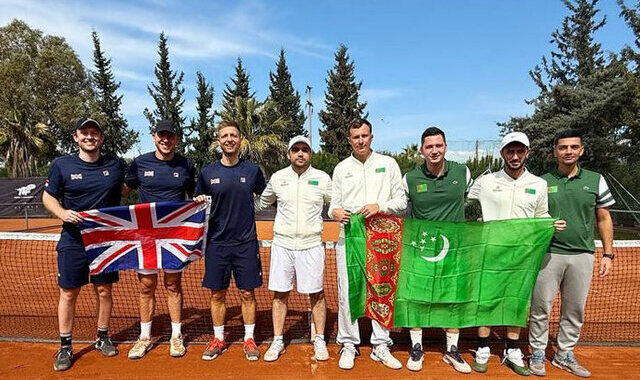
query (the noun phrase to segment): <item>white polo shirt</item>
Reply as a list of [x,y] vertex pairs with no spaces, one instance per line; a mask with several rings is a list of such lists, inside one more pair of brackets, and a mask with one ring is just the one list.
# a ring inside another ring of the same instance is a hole
[[274,225],[274,233],[273,244],[292,250],[303,250],[318,246],[322,243],[321,236],[323,228],[322,210],[325,203],[329,203],[331,199],[331,177],[323,171],[310,167],[299,176],[290,166],[273,173],[265,189],[255,203],[256,210],[263,209],[277,201],[277,210]]
[[532,174],[525,169],[521,176],[516,179],[511,178],[503,169],[497,172],[487,174],[476,179],[468,194],[468,199],[476,199],[480,202],[484,221],[511,219],[520,218],[549,217],[547,194],[547,185],[545,180]]
[[[331,203],[329,209],[329,216],[334,209],[342,208],[351,212],[356,212],[366,204],[378,204],[382,213],[398,214],[403,212],[407,206],[407,200],[402,185],[402,177],[400,169],[395,160],[391,157],[372,152],[365,162],[361,162],[352,155],[340,162],[334,169],[333,178]],[[341,227],[341,237],[344,231]]]

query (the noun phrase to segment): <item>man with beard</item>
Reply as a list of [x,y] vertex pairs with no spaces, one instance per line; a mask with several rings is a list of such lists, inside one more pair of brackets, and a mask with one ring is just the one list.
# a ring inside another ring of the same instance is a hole
[[[339,302],[337,342],[342,345],[339,367],[343,369],[353,369],[355,357],[358,353],[355,346],[360,343],[358,321],[351,321],[349,305],[349,286],[343,225],[349,222],[351,213],[359,213],[369,218],[379,212],[399,214],[405,210],[407,203],[402,186],[402,179],[399,167],[394,158],[373,152],[370,146],[373,138],[371,123],[365,119],[357,119],[349,125],[347,138],[354,153],[342,161],[335,167],[333,175],[332,196],[329,212],[333,219],[341,223],[340,235],[336,248],[336,260]],[[389,347],[392,343],[389,334],[389,330],[373,319],[371,343],[374,347],[370,355],[371,360],[381,362],[391,369],[399,369],[403,366],[390,352]]]
[[195,202],[204,202],[207,196],[211,196],[211,209],[208,230],[208,239],[205,256],[205,273],[201,284],[211,290],[210,304],[215,338],[208,343],[202,356],[202,360],[213,360],[226,350],[227,346],[224,340],[224,328],[226,308],[225,303],[226,292],[229,286],[232,273],[241,296],[241,307],[245,330],[243,350],[247,359],[251,361],[259,360],[259,352],[254,339],[256,304],[254,289],[262,285],[262,269],[256,231],[254,203],[254,196],[262,193],[266,186],[262,171],[256,164],[239,158],[242,138],[238,124],[232,121],[222,121],[218,126],[218,141],[223,153],[221,160],[205,166],[198,177]]
[[[135,158],[130,166],[125,179],[125,195],[131,189],[139,189],[139,203],[145,203],[167,201],[185,201],[192,195],[195,185],[195,170],[193,164],[180,154],[175,153],[178,138],[176,125],[173,121],[161,120],[157,124],[155,130],[152,135],[156,149],[152,152],[141,155]],[[156,303],[155,294],[158,278],[158,270],[138,269],[141,332],[139,338],[128,354],[129,359],[140,359],[152,348],[151,333],[152,320]],[[167,292],[167,300],[172,330],[169,349],[171,357],[182,357],[186,352],[181,332],[182,290],[181,281],[183,269],[174,270],[166,269],[163,276],[164,285]]]
[[578,131],[568,130],[557,135],[554,141],[554,155],[557,161],[557,168],[542,177],[547,183],[550,211],[551,216],[570,220],[566,230],[554,236],[545,257],[534,289],[531,306],[529,341],[533,351],[529,366],[534,375],[545,376],[545,351],[548,341],[549,317],[555,296],[560,291],[562,302],[557,340],[558,350],[552,361],[553,365],[581,377],[590,377],[590,372],[578,363],[573,352],[579,337],[584,318],[584,309],[592,276],[594,256],[594,230],[597,225],[603,243],[603,253],[599,268],[599,277],[605,277],[611,272],[613,259],[613,226],[609,209],[615,202],[605,180],[602,175],[582,168],[577,164],[584,151],[581,135]]
[[[503,169],[497,172],[484,175],[476,180],[468,195],[469,199],[476,199],[480,201],[484,221],[500,220],[520,218],[535,218],[548,217],[547,184],[543,179],[532,174],[525,168],[526,160],[529,154],[529,139],[523,132],[512,132],[504,136],[501,146],[501,153],[504,163]],[[527,376],[531,373],[523,361],[523,355],[518,345],[520,327],[507,326],[506,348],[503,353],[502,362],[519,375]],[[477,372],[486,372],[490,353],[488,341],[491,330],[490,327],[478,327],[479,344],[472,367]],[[566,224],[562,219],[553,223],[557,231],[565,230]]]
[[[465,216],[464,203],[466,194],[473,183],[469,169],[465,165],[444,159],[447,151],[446,137],[443,131],[436,127],[429,127],[423,132],[421,142],[420,151],[424,159],[424,163],[406,174],[404,178],[404,189],[411,203],[411,214],[412,218],[434,221],[442,221],[465,222]],[[446,346],[443,361],[453,366],[456,371],[463,373],[470,373],[471,369],[461,356],[458,349],[459,329],[453,328],[446,328]],[[413,328],[410,330],[411,344],[410,355],[407,364],[407,368],[413,371],[421,370],[424,356],[422,346],[422,328]]]
[[89,118],[83,118],[77,121],[73,137],[79,148],[79,153],[57,158],[53,161],[48,175],[42,200],[48,211],[63,221],[62,231],[57,245],[58,279],[60,294],[58,309],[58,319],[61,345],[55,356],[54,371],[63,371],[69,369],[73,363],[72,332],[76,301],[82,286],[92,282],[97,301],[98,328],[97,333],[98,337],[94,345],[104,356],[116,356],[118,351],[109,338],[108,328],[112,307],[112,284],[119,280],[118,272],[114,272],[92,276],[89,275],[89,265],[80,232],[77,225],[83,220],[78,212],[92,209],[119,205],[126,166],[122,160],[101,155],[101,148],[104,142],[104,137],[99,122]]
[[323,286],[325,262],[325,252],[321,238],[323,226],[322,210],[324,204],[330,202],[331,180],[328,174],[310,166],[311,150],[309,138],[303,136],[295,136],[289,141],[287,155],[292,165],[273,174],[260,198],[256,203],[258,209],[264,209],[277,201],[277,210],[273,230],[274,235],[271,250],[271,259],[268,289],[274,292],[272,314],[273,318],[274,338],[264,357],[264,361],[273,362],[285,351],[283,339],[283,332],[289,294],[293,287],[294,276],[297,282],[297,292],[304,294],[309,294],[313,320],[316,329],[313,341],[315,358],[322,361],[329,359],[324,334],[326,315],[326,307]]

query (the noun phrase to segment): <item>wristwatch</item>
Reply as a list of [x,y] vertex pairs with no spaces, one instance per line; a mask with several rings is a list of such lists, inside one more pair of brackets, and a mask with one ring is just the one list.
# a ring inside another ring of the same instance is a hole
[[602,256],[604,258],[608,258],[612,260],[616,257],[615,256],[613,253],[606,254],[608,253],[603,253]]

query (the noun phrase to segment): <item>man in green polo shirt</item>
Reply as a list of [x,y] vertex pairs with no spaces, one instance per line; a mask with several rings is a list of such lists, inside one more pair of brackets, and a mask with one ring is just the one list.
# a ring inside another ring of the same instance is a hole
[[594,257],[594,230],[596,225],[602,239],[604,253],[599,266],[599,277],[605,277],[611,272],[613,256],[613,227],[609,208],[615,202],[603,177],[598,173],[581,168],[577,163],[584,150],[580,133],[574,130],[568,130],[557,135],[554,141],[554,155],[557,161],[557,168],[541,177],[548,183],[548,193],[549,211],[551,216],[566,220],[568,225],[565,230],[554,235],[538,276],[531,303],[529,341],[533,349],[529,367],[534,375],[545,376],[545,351],[548,341],[549,317],[555,297],[559,289],[561,294],[562,304],[557,341],[558,349],[551,364],[581,377],[589,377],[591,373],[576,361],[573,351],[578,340],[583,322],[585,304],[592,277]]
[[[406,174],[403,181],[405,191],[411,203],[411,217],[418,219],[424,219],[434,221],[465,221],[464,203],[465,197],[473,181],[469,170],[465,165],[446,160],[445,155],[447,148],[445,133],[437,127],[430,127],[423,131],[420,151],[424,158],[424,163]],[[470,373],[471,369],[461,356],[458,349],[459,329],[446,328],[446,347],[443,360],[454,367],[459,373]],[[422,328],[412,328],[410,332],[412,346],[406,368],[417,372],[423,367]]]

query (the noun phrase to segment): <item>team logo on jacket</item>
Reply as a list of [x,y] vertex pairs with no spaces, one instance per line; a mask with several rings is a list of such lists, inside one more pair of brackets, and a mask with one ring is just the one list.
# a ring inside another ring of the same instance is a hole
[[241,183],[245,183],[246,181],[246,177],[240,177],[240,181]]
[[103,176],[109,176],[109,171],[107,170],[103,170]]
[[82,173],[78,173],[76,174],[70,174],[71,181],[72,180],[82,180],[83,178]]
[[173,172],[173,177],[175,178],[179,178],[179,172]]
[[219,184],[220,182],[220,178],[213,178],[210,180],[210,184]]
[[152,170],[148,170],[150,171],[144,171],[144,177],[153,177],[154,175],[154,171]]

